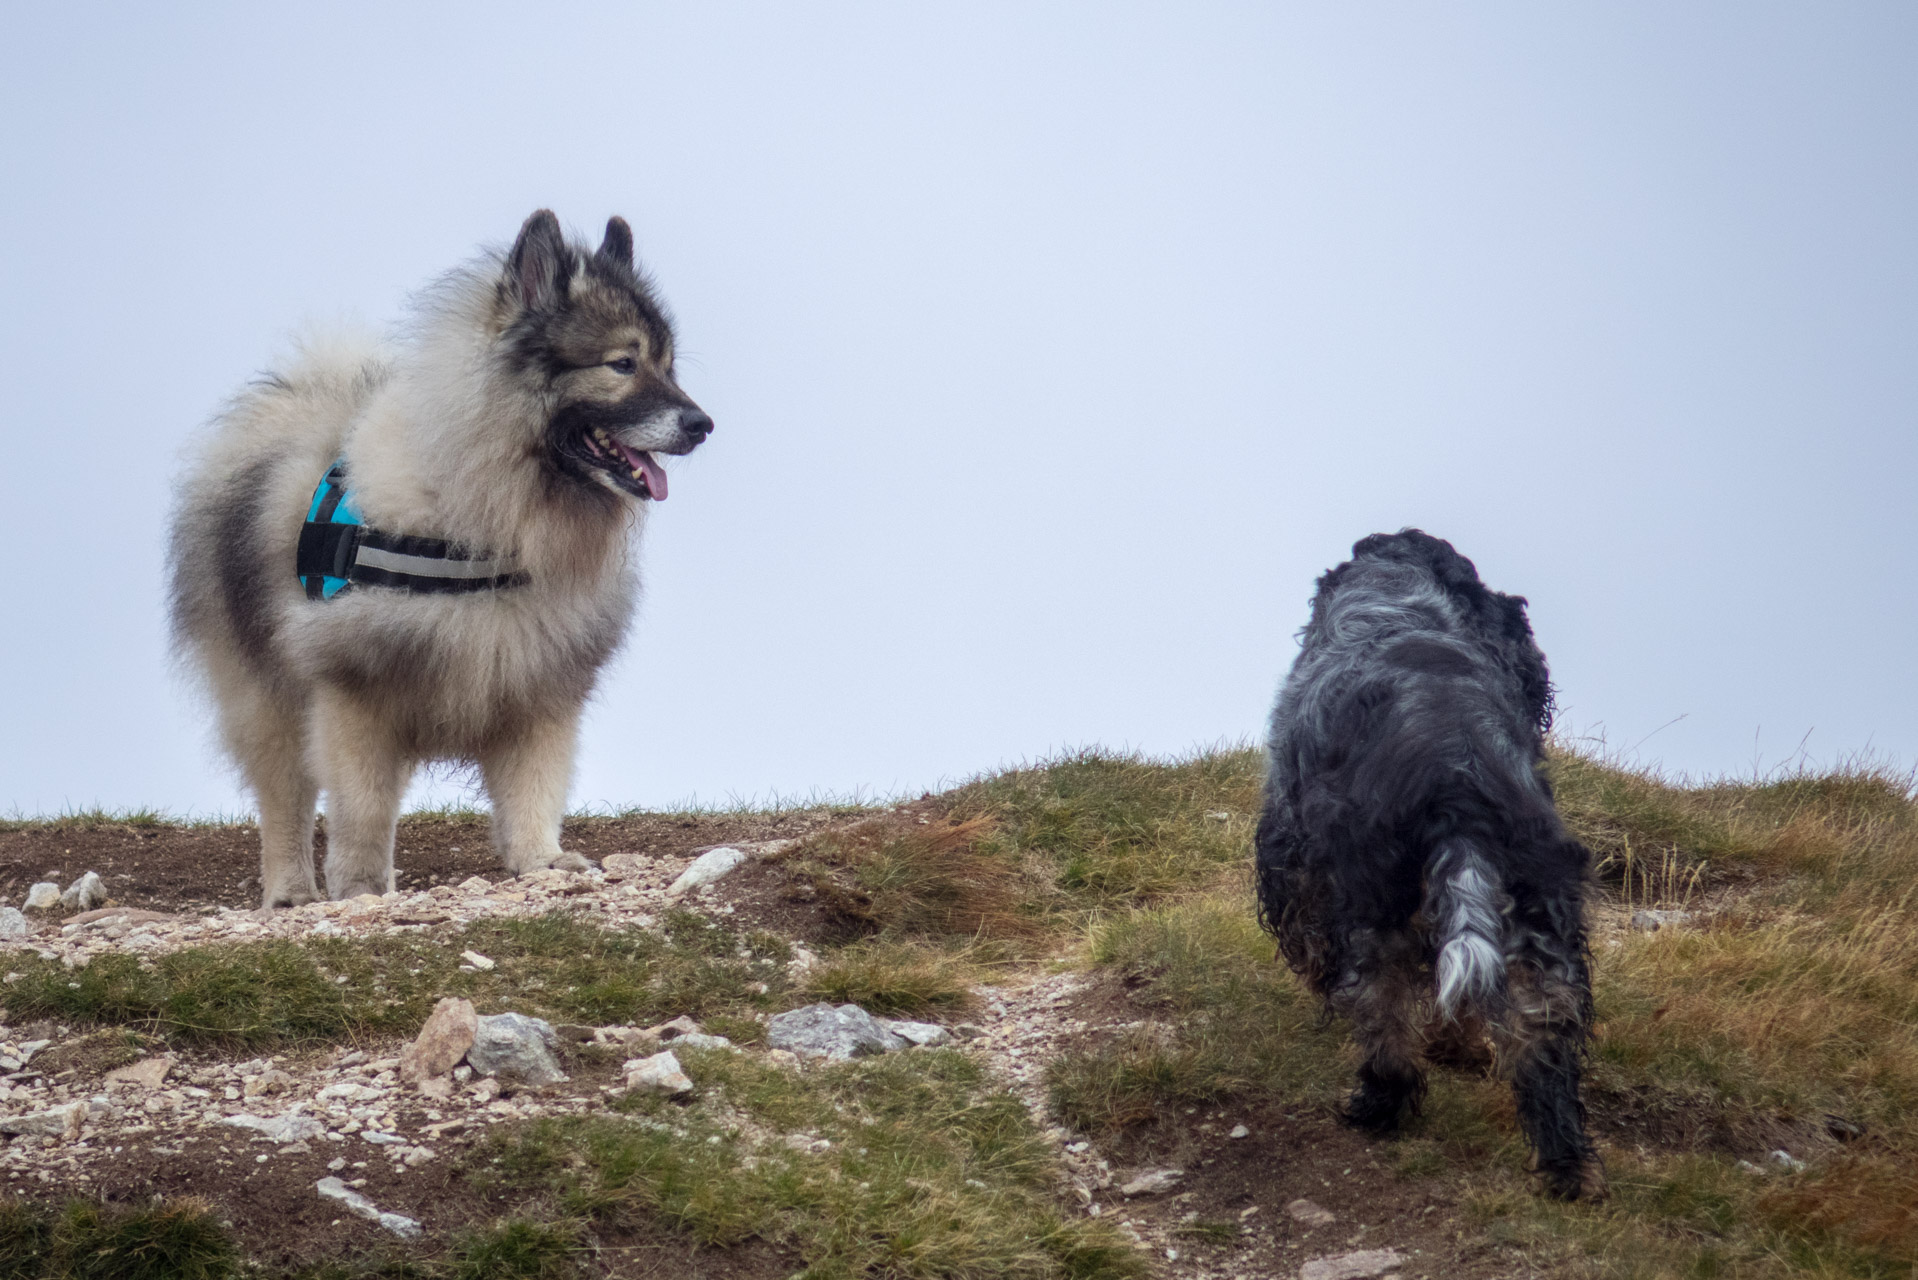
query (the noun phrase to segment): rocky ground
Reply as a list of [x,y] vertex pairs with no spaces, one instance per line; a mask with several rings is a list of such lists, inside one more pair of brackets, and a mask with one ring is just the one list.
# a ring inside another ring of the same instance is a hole
[[[530,1033],[554,1070],[475,1068],[470,1005],[412,1049],[407,1038],[247,1058],[174,1050],[101,1072],[87,1057],[101,1033],[55,1023],[0,1026],[0,1183],[27,1197],[197,1195],[208,1198],[267,1263],[483,1220],[490,1207],[448,1173],[456,1156],[501,1121],[599,1111],[636,1083],[670,1092],[673,1041],[714,1045],[694,1023],[647,1028],[566,1026]],[[1167,1277],[1461,1277],[1524,1274],[1478,1239],[1441,1188],[1391,1177],[1377,1148],[1309,1109],[1188,1108],[1120,1141],[1072,1133],[1046,1119],[1042,1071],[1052,1054],[1083,1038],[1151,1030],[1115,983],[1071,968],[1063,956],[980,989],[974,1007],[913,1039],[945,1036],[979,1059],[1039,1116],[1061,1157],[1070,1212],[1114,1221]],[[594,831],[602,870],[501,879],[484,851],[483,827],[458,823],[416,842],[407,891],[264,913],[248,905],[247,855],[230,829],[13,830],[0,839],[0,882],[19,903],[44,876],[60,890],[95,872],[98,886],[18,918],[0,948],[32,952],[77,968],[115,951],[149,957],[210,942],[412,933],[432,938],[479,920],[569,911],[617,929],[649,929],[673,905],[781,931],[797,944],[793,966],[810,965],[819,923],[762,855],[837,819],[822,812],[765,819],[634,819]],[[786,1275],[792,1259],[744,1251],[707,1271],[678,1252],[669,1232],[634,1247],[658,1253],[661,1274]],[[787,1047],[774,1033],[743,1049],[802,1071],[814,1046]],[[686,881],[700,851],[720,843],[745,855],[706,855],[701,867],[730,864],[706,884]],[[218,871],[194,880],[194,862]]]

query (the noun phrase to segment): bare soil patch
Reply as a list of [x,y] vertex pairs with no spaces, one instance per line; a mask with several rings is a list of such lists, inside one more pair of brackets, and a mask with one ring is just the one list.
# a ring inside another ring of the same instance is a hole
[[[17,904],[34,881],[50,880],[64,887],[88,869],[102,875],[116,905],[172,912],[258,905],[258,831],[253,825],[183,826],[55,821],[0,831],[0,899]],[[624,817],[574,817],[563,824],[562,845],[597,861],[614,852],[678,858],[715,845],[805,836],[835,821],[827,810],[805,810],[770,814],[647,814]],[[399,825],[395,858],[400,887],[409,891],[456,883],[475,875],[497,880],[503,872],[491,848],[489,821],[477,816],[408,818]],[[770,891],[785,880],[762,872],[758,878],[768,884],[766,918],[803,923],[804,912],[783,912],[781,894]],[[316,855],[324,859],[326,837],[323,828],[316,839]]]

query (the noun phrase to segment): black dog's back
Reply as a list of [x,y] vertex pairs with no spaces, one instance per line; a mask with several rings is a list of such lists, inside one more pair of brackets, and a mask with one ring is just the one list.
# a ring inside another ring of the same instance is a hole
[[[1349,560],[1321,577],[1300,652],[1273,714],[1266,802],[1257,839],[1259,908],[1288,960],[1321,996],[1356,1020],[1369,1055],[1350,1114],[1359,1123],[1386,1129],[1418,1102],[1426,1004],[1450,1024],[1468,1020],[1569,1046],[1576,1109],[1575,1065],[1589,1001],[1579,895],[1589,855],[1563,831],[1540,767],[1551,712],[1549,673],[1531,632],[1523,599],[1486,589],[1470,562],[1442,540],[1410,530],[1362,539]],[[1590,1150],[1575,1122],[1570,1160],[1580,1178]]]

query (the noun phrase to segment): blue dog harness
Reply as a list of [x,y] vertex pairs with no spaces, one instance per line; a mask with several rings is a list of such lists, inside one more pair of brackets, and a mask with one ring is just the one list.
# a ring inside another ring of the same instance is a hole
[[477,553],[440,539],[383,533],[366,525],[346,479],[343,459],[329,469],[317,486],[297,544],[296,569],[308,599],[331,599],[355,584],[395,587],[411,593],[461,593],[521,586],[531,580],[512,557]]

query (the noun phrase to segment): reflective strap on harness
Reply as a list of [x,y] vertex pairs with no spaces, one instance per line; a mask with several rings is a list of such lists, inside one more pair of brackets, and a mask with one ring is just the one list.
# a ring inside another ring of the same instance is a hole
[[413,593],[460,593],[520,586],[531,580],[512,557],[476,554],[440,539],[386,533],[366,526],[347,485],[343,461],[335,463],[318,484],[297,544],[296,569],[308,599],[330,599],[356,584],[394,587]]

